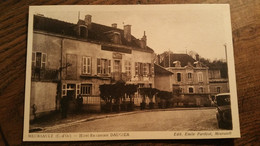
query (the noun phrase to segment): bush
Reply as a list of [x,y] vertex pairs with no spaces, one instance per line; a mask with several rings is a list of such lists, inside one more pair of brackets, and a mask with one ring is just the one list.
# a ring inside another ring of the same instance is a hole
[[154,103],[152,102],[149,103],[149,108],[152,109],[154,109]]
[[140,103],[140,108],[141,110],[145,109],[146,105],[146,104],[147,103],[144,102]]
[[120,106],[121,106],[121,110],[123,111],[127,111],[127,103],[123,102]]
[[107,113],[112,112],[112,104],[111,103],[107,103],[102,105],[101,106],[101,111]]
[[134,102],[131,102],[127,104],[127,111],[133,111],[135,107]]

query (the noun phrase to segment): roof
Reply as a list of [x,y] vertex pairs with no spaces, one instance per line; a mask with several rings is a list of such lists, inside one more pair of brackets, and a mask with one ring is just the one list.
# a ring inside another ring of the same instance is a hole
[[159,64],[159,65],[167,67],[169,67],[169,62],[170,62],[170,66],[172,67],[174,66],[173,62],[178,61],[180,61],[181,65],[181,67],[187,66],[190,61],[191,65],[193,65],[196,60],[192,58],[192,57],[187,54],[175,54],[171,53],[170,56],[170,61],[169,59],[169,54],[165,52],[166,53],[164,53],[159,56],[163,59],[162,60]]
[[[55,19],[44,17],[45,16],[34,15],[34,30],[42,31],[71,37],[80,38],[77,34],[77,25],[80,24],[84,24],[82,21],[84,20],[79,20],[78,24],[75,24]],[[108,43],[113,43],[110,38],[106,35],[105,34],[110,31],[115,31],[120,33],[122,45],[129,46],[127,47],[132,47],[133,49],[145,51],[154,52],[151,48],[147,46],[145,49],[140,47],[138,43],[138,39],[133,36],[130,37],[132,41],[128,42],[124,37],[124,31],[121,29],[116,28],[99,24],[91,22],[91,26],[88,30],[88,38],[87,36],[86,40],[101,42]]]
[[154,71],[155,75],[170,75],[174,74],[174,73],[157,64],[154,64]]

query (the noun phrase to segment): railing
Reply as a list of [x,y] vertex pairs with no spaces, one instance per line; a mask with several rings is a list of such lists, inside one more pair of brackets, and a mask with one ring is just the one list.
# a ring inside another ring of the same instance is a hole
[[100,104],[100,97],[98,96],[83,96],[83,104]]
[[37,81],[58,81],[59,79],[59,70],[51,69],[47,69],[47,68],[45,69],[33,67],[32,70],[32,76],[31,74],[32,80]]

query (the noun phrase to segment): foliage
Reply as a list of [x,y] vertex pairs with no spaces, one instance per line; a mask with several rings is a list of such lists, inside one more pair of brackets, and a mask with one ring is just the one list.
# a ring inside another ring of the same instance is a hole
[[215,70],[220,70],[221,76],[221,78],[227,78],[228,76],[227,63],[223,60],[214,60],[212,61],[208,59],[206,59],[202,57],[200,58],[200,62],[201,62],[206,66],[210,68],[208,69]]
[[140,87],[139,92],[143,97],[144,98],[143,100],[144,102],[146,95],[150,100],[151,101],[153,97],[159,90],[154,88],[141,88]]

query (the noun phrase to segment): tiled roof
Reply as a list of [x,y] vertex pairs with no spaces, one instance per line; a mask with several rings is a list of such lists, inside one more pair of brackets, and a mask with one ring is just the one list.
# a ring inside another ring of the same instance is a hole
[[154,65],[154,71],[155,75],[171,75],[174,73],[172,72],[167,70],[163,67],[159,65],[155,64]]
[[[66,22],[55,19],[44,17],[45,16],[34,15],[34,30],[44,31],[46,32],[73,37],[78,38],[77,31],[77,24]],[[110,38],[105,35],[107,32],[112,31],[116,31],[120,33],[122,45],[128,46],[133,48],[139,50],[139,49],[145,51],[154,52],[151,48],[147,46],[145,49],[141,48],[137,42],[138,38],[137,40],[134,36],[130,36],[132,41],[128,42],[124,37],[124,31],[121,29],[116,28],[99,24],[95,23],[92,22],[91,25],[90,29],[88,31],[88,35],[87,40],[91,40],[99,42],[102,42],[113,43]],[[79,20],[79,24],[80,23],[84,20]]]
[[173,67],[174,67],[174,66],[173,62],[178,61],[180,61],[181,65],[181,67],[187,66],[189,62],[194,66],[194,62],[196,62],[196,60],[192,58],[192,57],[187,54],[170,54],[170,60],[169,59],[169,55],[168,53],[164,53],[160,55],[160,57],[162,61],[158,63],[160,64],[159,65],[167,67],[169,67],[169,62],[170,62],[170,66]]

